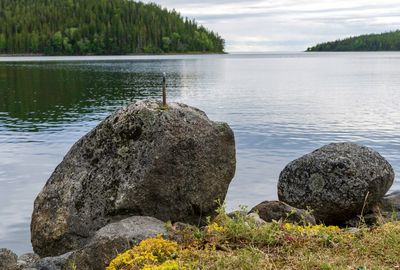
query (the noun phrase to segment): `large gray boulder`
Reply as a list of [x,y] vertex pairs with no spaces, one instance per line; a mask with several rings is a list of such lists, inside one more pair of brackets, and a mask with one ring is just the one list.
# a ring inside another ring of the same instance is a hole
[[377,152],[369,148],[350,143],[334,143],[325,146],[288,164],[280,175],[278,185],[278,196],[280,200],[297,207],[305,209],[309,207],[313,210],[313,214],[317,220],[330,224],[339,224],[360,214],[364,210],[364,214],[381,199],[391,186],[394,180],[394,172],[390,164]]
[[195,108],[183,104],[171,103],[167,109],[162,108],[159,103],[147,101],[132,104],[114,113],[76,143],[56,169],[35,201],[31,226],[32,244],[35,252],[42,256],[56,256],[83,247],[94,232],[108,224],[134,215],[152,216],[164,221],[171,220],[197,224],[213,213],[217,205],[216,200],[223,201],[235,171],[235,146],[233,133],[228,124],[210,121],[205,113]]

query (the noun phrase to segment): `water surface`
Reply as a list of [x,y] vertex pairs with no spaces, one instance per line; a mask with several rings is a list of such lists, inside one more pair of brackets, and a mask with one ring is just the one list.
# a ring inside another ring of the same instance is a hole
[[[19,253],[30,251],[29,223],[34,199],[54,169],[74,142],[95,126],[105,117],[120,107],[132,101],[160,96],[160,74],[167,71],[169,100],[183,102],[200,108],[206,112],[211,119],[228,122],[235,132],[237,148],[237,172],[228,192],[227,203],[229,210],[241,205],[253,206],[261,201],[277,198],[276,186],[279,173],[288,162],[327,143],[346,141],[364,144],[375,149],[388,159],[398,175],[400,167],[400,53],[294,53],[290,54],[128,57],[17,58],[0,58],[0,139],[0,247],[12,248]],[[400,189],[400,185],[397,181],[392,189]]]

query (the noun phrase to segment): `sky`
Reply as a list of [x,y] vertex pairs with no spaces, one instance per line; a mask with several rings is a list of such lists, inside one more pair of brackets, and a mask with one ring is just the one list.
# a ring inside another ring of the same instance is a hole
[[169,9],[175,9],[184,16],[195,20],[209,29],[218,32],[226,41],[226,52],[258,52],[281,51],[303,51],[308,47],[321,42],[335,40],[341,38],[368,33],[377,33],[400,29],[400,0],[275,0],[205,0],[201,1],[191,0],[154,0],[145,2],[154,2]]

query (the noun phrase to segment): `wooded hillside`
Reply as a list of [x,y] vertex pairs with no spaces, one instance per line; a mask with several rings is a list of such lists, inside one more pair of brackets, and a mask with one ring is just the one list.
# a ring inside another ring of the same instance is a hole
[[102,54],[158,53],[213,52],[224,52],[224,40],[217,34],[197,25],[193,20],[185,19],[175,11],[169,11],[154,4],[147,4],[125,0],[0,0],[0,54],[26,54],[67,55]]
[[307,51],[400,51],[400,31],[399,30],[380,34],[375,34],[363,35],[330,42],[322,43],[312,47],[308,48]]

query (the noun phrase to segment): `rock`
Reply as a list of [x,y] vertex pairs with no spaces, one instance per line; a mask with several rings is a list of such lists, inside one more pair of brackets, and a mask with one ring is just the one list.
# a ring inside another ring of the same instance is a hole
[[391,213],[399,213],[400,211],[400,191],[396,191],[394,192],[384,196],[380,202],[380,204],[379,204],[382,210],[383,211]]
[[260,217],[258,213],[252,212],[254,213],[250,213],[246,216],[251,219],[252,219],[257,226],[263,226],[261,225],[267,224],[265,223],[267,222],[260,218]]
[[59,262],[57,267],[62,267],[59,269],[71,269],[71,267],[75,266],[80,270],[104,270],[109,265],[110,261],[120,253],[131,248],[133,246],[145,239],[159,235],[167,235],[167,233],[164,222],[151,217],[134,216],[115,223],[112,223],[107,225],[95,233],[94,237],[89,242],[86,246],[78,250],[69,253],[62,262],[61,266]]
[[17,270],[17,255],[10,250],[9,249],[1,248],[0,251],[0,270]]
[[377,210],[376,209],[374,215],[377,215],[379,221],[384,223],[387,222],[395,220],[400,220],[400,191],[396,191],[391,193],[384,196],[379,203],[375,206]]
[[373,206],[371,210],[366,213],[362,216],[360,215],[351,219],[346,221],[343,225],[349,227],[357,227],[361,225],[366,225],[371,227],[377,225],[383,224],[395,220],[400,220],[400,208],[399,199],[400,193],[395,192],[384,197],[382,199],[377,205]]
[[348,232],[355,235],[359,233],[360,231],[360,229],[356,227],[351,227],[347,228]]
[[297,207],[305,209],[309,207],[313,210],[313,214],[318,220],[328,224],[338,224],[359,215],[364,207],[364,213],[368,212],[383,196],[390,188],[394,180],[394,172],[390,164],[378,153],[369,148],[350,143],[334,143],[323,147],[288,164],[280,175],[278,185],[278,196],[280,200]]
[[213,214],[218,205],[215,200],[223,201],[235,171],[235,146],[233,133],[227,124],[210,121],[204,112],[183,104],[171,103],[167,110],[163,110],[159,103],[147,101],[132,104],[114,113],[76,143],[56,169],[35,201],[31,226],[32,244],[35,252],[42,256],[55,256],[84,246],[97,230],[112,222],[118,221],[130,216],[152,216],[164,221],[170,220],[196,224]]
[[129,248],[137,244],[142,240],[160,235],[167,235],[166,227],[164,222],[157,219],[153,217],[141,216],[136,216],[127,218],[118,222],[112,223],[105,226],[95,233],[94,237],[90,240],[89,245],[92,245],[102,241],[107,241],[112,242],[112,241],[121,239],[127,244]]
[[232,219],[245,218],[247,216],[248,212],[244,210],[235,210],[235,211],[228,213],[227,214],[228,217]]
[[310,224],[316,224],[315,218],[309,213],[305,210],[292,207],[283,202],[277,201],[264,201],[256,206],[250,210],[250,213],[258,213],[261,219],[267,222],[283,220],[285,222],[295,223]]
[[33,268],[37,265],[36,264],[40,259],[40,258],[37,254],[31,253],[27,253],[18,257],[17,264],[18,268],[21,269],[28,269]]
[[[75,270],[73,264],[69,265],[66,264],[67,260],[72,254],[72,252],[68,252],[68,253],[59,256],[53,257],[46,257],[41,259],[37,262],[35,267],[39,270]],[[77,270],[81,268],[76,268]]]
[[38,270],[72,270],[76,269],[83,270],[104,270],[113,258],[120,253],[130,248],[145,239],[159,235],[167,235],[164,222],[151,217],[139,216],[135,216],[113,223],[109,224],[97,231],[87,244],[83,248],[69,252],[63,255],[54,257],[48,257],[40,260],[36,265]]
[[369,212],[360,217],[360,215],[346,221],[342,224],[339,224],[343,227],[351,227],[370,226],[370,227],[380,223],[383,219],[384,218],[381,214],[373,212]]

